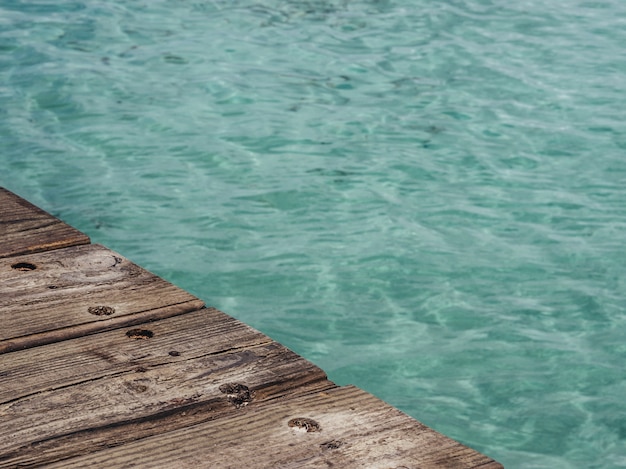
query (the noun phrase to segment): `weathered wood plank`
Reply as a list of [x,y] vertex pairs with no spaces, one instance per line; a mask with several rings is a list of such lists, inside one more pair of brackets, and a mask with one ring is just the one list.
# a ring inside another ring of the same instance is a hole
[[[31,395],[127,372],[133,372],[138,369],[147,369],[209,355],[244,349],[272,342],[270,338],[241,322],[213,308],[206,308],[179,316],[159,320],[130,329],[125,328],[18,351],[0,356],[0,404],[5,403]],[[151,338],[143,340],[132,338],[146,336],[152,334]],[[146,331],[140,335],[137,331]]]
[[98,245],[84,245],[29,255],[0,259],[0,353],[53,342],[135,323],[177,315],[204,307],[204,303],[192,295],[134,264],[115,252]]
[[436,432],[365,392],[353,387],[332,389],[305,396],[279,401],[266,402],[224,419],[220,419],[157,435],[96,453],[64,461],[51,467],[75,468],[90,467],[126,467],[227,468],[238,469],[243,466],[249,469],[282,468],[322,468],[335,467],[344,469],[430,468],[471,468],[492,469],[503,468],[497,462]]
[[[195,424],[227,414],[231,415],[245,412],[248,404],[252,407],[259,402],[293,393],[301,393],[312,385],[315,389],[333,387],[322,370],[277,343],[273,342],[220,354],[207,355],[146,368],[140,366],[132,370],[30,395],[0,404],[0,467],[23,466],[32,463],[43,465],[55,460],[116,445],[160,432]],[[182,343],[186,337],[180,333],[178,340]]]
[[337,388],[319,368],[246,325],[214,309],[205,307],[202,301],[101,246],[83,246],[90,238],[0,187],[0,241],[0,282],[0,467],[169,467],[330,468],[418,468],[440,467],[498,469],[501,464],[434,431],[370,395],[353,387]]
[[70,226],[4,188],[0,187],[0,257],[8,257],[25,254],[90,243],[89,237],[76,229]]

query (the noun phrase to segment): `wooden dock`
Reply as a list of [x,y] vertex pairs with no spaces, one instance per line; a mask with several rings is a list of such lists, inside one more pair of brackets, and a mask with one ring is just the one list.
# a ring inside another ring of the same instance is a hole
[[337,387],[319,368],[258,331],[217,310],[103,246],[90,244],[89,237],[0,187],[0,467],[44,467],[75,468],[93,467],[198,468],[428,468],[432,467],[493,469],[503,467],[492,459],[438,433],[369,394],[353,386]]

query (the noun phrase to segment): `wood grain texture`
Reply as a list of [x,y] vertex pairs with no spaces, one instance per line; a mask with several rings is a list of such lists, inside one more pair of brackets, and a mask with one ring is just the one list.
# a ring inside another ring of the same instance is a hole
[[[192,295],[134,264],[115,252],[98,245],[84,245],[29,255],[0,259],[0,353],[43,344],[89,334],[114,327],[123,327],[134,321],[163,318],[195,310],[203,307],[203,302]],[[114,313],[99,315],[90,313],[90,308],[110,307]],[[16,268],[17,266],[33,266],[33,270]]]
[[[115,330],[18,351],[0,356],[0,404],[44,392],[123,373],[133,372],[140,368],[147,370],[162,365],[272,343],[271,339],[247,325],[213,308],[206,308],[182,315]],[[144,340],[132,338],[135,330],[149,331],[153,337]]]
[[[402,468],[470,468],[493,469],[503,468],[498,462],[436,432],[365,392],[353,387],[343,387],[278,401],[270,401],[223,419],[216,420],[161,434],[97,453],[64,461],[51,467],[76,468],[88,467],[189,468],[257,469],[276,468],[286,469],[307,468],[377,469]],[[309,432],[301,422],[309,422]]]
[[[139,365],[129,370],[10,400],[0,404],[0,467],[25,466],[31,461],[44,465],[54,460],[127,442],[159,432],[179,428],[215,418],[225,414],[243,413],[255,403],[293,393],[301,393],[311,385],[327,388],[334,385],[327,381],[323,371],[279,344],[272,342],[251,347],[179,360],[147,367]],[[178,342],[185,342],[185,335],[179,333]],[[247,391],[227,390],[239,387]],[[149,342],[153,339],[137,340]]]
[[88,236],[9,191],[0,187],[0,257],[7,257],[30,253],[39,252],[82,244],[88,244],[90,241]]

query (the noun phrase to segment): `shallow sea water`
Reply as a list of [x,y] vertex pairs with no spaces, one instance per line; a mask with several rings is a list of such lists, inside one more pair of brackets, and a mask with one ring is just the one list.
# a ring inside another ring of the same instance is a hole
[[495,458],[508,467],[592,468],[626,467],[626,154],[626,1],[509,0],[284,0],[0,1],[0,183],[147,268],[266,333],[321,366],[339,384],[355,383],[441,432]]

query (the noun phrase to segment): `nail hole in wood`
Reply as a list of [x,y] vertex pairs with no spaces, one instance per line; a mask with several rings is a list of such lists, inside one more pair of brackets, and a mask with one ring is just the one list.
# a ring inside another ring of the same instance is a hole
[[134,392],[139,393],[143,393],[149,388],[145,385],[131,382],[129,383],[125,383],[127,388]]
[[107,306],[93,306],[88,308],[88,312],[91,314],[98,316],[109,316],[115,313],[115,309],[111,307]]
[[331,440],[321,444],[320,447],[324,450],[332,450],[337,449],[343,445],[343,442],[339,440]]
[[315,420],[308,418],[300,417],[289,420],[288,426],[291,427],[304,430],[307,432],[317,432],[321,431],[321,427]]
[[254,392],[250,390],[247,386],[239,383],[226,383],[219,386],[219,390],[223,393],[227,395],[228,400],[237,408],[239,408],[246,405],[253,400],[254,396]]
[[126,332],[127,337],[138,340],[153,338],[154,334],[152,331],[144,329],[133,329]]
[[21,263],[16,263],[11,265],[11,268],[21,271],[30,271],[34,270],[38,267],[37,266],[31,263],[25,262],[19,262]]

